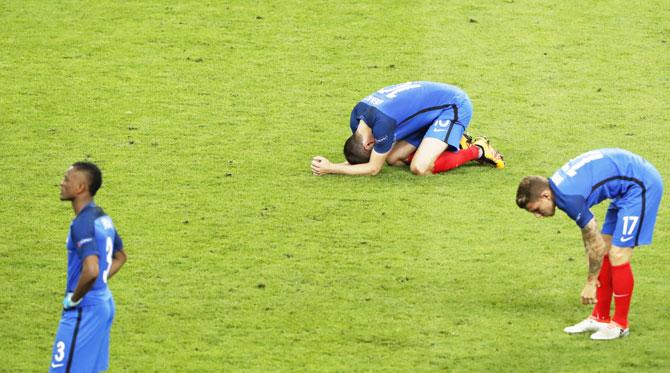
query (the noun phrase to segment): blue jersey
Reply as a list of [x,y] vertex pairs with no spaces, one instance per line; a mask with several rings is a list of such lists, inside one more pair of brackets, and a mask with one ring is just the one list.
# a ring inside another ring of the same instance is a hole
[[114,252],[122,250],[123,246],[121,238],[116,231],[111,218],[105,214],[103,210],[92,202],[81,210],[77,216],[72,221],[67,239],[68,265],[66,292],[74,292],[81,274],[83,261],[87,256],[97,255],[99,259],[99,275],[91,289],[85,295],[81,305],[96,304],[110,297],[110,293],[107,284],[107,280]]
[[626,150],[614,149],[598,149],[583,154],[571,160],[553,174],[549,180],[550,187],[553,193],[556,206],[562,210],[582,228],[593,218],[590,207],[597,204],[605,199],[609,199],[618,202],[637,195],[633,190],[645,189],[647,185],[656,185],[660,177],[655,168],[647,161],[641,157]]
[[[446,110],[453,110],[453,122],[458,121],[458,108],[468,108],[463,110],[471,111],[470,100],[466,93],[459,88],[448,84],[421,81],[398,84],[383,88],[361,100],[352,113],[350,124],[352,132],[356,131],[360,120],[364,121],[372,130],[375,141],[374,150],[379,153],[385,153],[389,151],[396,139],[402,139],[415,132],[430,125]],[[467,112],[468,122],[471,113]]]

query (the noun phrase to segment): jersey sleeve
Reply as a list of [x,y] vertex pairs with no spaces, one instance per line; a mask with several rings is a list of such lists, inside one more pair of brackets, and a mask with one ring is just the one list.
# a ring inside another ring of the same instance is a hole
[[587,206],[585,198],[579,195],[569,195],[561,193],[560,190],[553,190],[556,206],[567,214],[570,218],[574,220],[579,227],[582,228],[593,218],[593,215]]
[[395,126],[392,122],[388,121],[381,121],[376,124],[373,130],[373,134],[375,141],[374,150],[378,153],[382,154],[386,153],[390,151],[394,142],[395,138],[394,136]]
[[91,219],[83,218],[74,222],[71,229],[73,243],[77,254],[80,260],[82,260],[86,257],[92,255],[98,255],[97,245],[95,237],[95,228],[94,221]]
[[123,251],[123,243],[121,238],[117,231],[116,233],[115,231],[115,235],[113,247],[113,252]]

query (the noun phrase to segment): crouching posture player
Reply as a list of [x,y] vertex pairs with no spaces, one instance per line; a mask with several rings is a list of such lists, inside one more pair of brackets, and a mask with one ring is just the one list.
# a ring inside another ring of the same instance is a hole
[[50,372],[95,372],[107,370],[109,365],[109,343],[111,327],[115,312],[114,300],[107,284],[108,280],[121,268],[127,258],[120,238],[110,218],[92,201],[102,182],[102,176],[98,166],[88,162],[76,162],[68,169],[60,186],[60,198],[71,202],[75,217],[71,224],[66,244],[68,257],[67,281],[62,314],[53,348],[50,368]]
[[[590,338],[596,340],[608,340],[626,336],[629,332],[628,317],[634,282],[630,264],[634,246],[651,244],[656,217],[663,191],[662,180],[657,170],[642,157],[622,149],[600,149],[585,153],[570,161],[554,173],[550,179],[539,176],[526,176],[518,187],[516,199],[517,205],[538,217],[554,216],[555,206],[564,211],[581,229],[588,262],[587,280],[581,293],[582,304],[595,304],[591,317],[564,329],[567,334],[593,332]],[[589,208],[605,199],[611,199],[600,233],[595,219]],[[614,316],[610,318],[612,295],[615,303]]]
[[476,139],[473,143],[462,139],[472,117],[472,104],[466,93],[457,87],[448,84],[418,81],[399,84],[383,88],[361,100],[353,109],[350,119],[350,128],[353,134],[345,143],[344,154],[347,162],[334,164],[322,156],[313,157],[311,164],[313,175],[334,174],[359,175],[375,175],[380,172],[384,164],[399,166],[409,163],[411,171],[417,175],[425,175],[447,171],[473,160],[489,163],[498,168],[504,168],[504,158],[492,148],[488,140],[483,137]]

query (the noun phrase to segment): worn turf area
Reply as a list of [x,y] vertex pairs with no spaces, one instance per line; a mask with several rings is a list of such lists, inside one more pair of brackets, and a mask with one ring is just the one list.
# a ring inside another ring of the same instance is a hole
[[[668,274],[670,252],[667,195],[660,209],[653,246],[637,249],[633,262],[636,283],[629,338],[606,343],[563,334],[562,328],[585,317],[590,309],[578,303],[586,269],[578,228],[563,214],[541,221],[515,207],[516,183],[526,174],[548,175],[570,158],[597,147],[623,147],[645,156],[669,180],[670,103],[669,2],[573,1],[552,2],[512,0],[485,2],[385,1],[74,2],[6,1],[0,3],[0,250],[0,371],[43,371],[48,367],[65,281],[65,238],[73,210],[58,200],[57,185],[69,163],[87,158],[101,165],[105,179],[97,200],[113,218],[125,242],[130,261],[110,283],[118,307],[111,345],[111,371],[510,371],[649,371],[670,369]],[[507,159],[507,169],[497,170],[472,164],[439,176],[419,178],[402,169],[386,168],[375,178],[311,176],[308,161],[317,154],[339,162],[351,108],[360,98],[383,86],[410,80],[434,80],[460,85],[474,101],[471,133],[488,135]],[[605,210],[602,205],[595,209],[600,220]]]

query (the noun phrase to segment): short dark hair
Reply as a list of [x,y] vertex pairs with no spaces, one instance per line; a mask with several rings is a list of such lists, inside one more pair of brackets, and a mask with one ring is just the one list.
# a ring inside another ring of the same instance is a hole
[[542,192],[549,188],[549,183],[547,178],[540,176],[526,176],[521,181],[517,189],[516,200],[518,207],[525,209],[528,203],[533,202],[539,199]]
[[366,149],[362,141],[357,140],[356,135],[354,134],[347,139],[344,145],[343,153],[345,158],[349,164],[357,164],[368,163],[370,159],[370,151]]
[[86,174],[88,181],[89,191],[91,196],[95,196],[95,195],[101,186],[102,182],[102,174],[100,169],[93,163],[84,161],[80,161],[73,164],[72,165],[73,168]]

